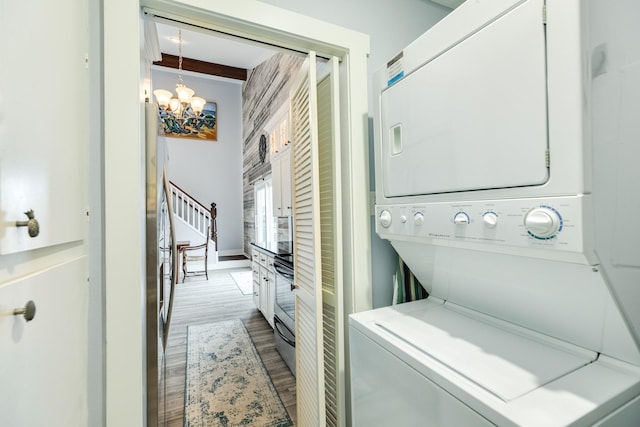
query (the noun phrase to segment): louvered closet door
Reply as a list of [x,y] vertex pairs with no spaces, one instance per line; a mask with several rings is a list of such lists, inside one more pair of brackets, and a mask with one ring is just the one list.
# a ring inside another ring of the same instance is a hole
[[342,274],[341,200],[338,89],[338,59],[334,58],[324,65],[324,77],[317,83],[315,57],[312,52],[294,83],[291,98],[291,115],[293,148],[294,232],[295,279],[298,289],[296,299],[296,330],[298,419],[301,426],[345,426],[344,332]]
[[293,167],[294,231],[295,282],[297,286],[296,299],[296,354],[298,422],[301,427],[316,426],[324,426],[324,390],[323,371],[322,312],[321,264],[318,258],[320,251],[320,229],[318,155],[318,140],[315,53],[311,52],[302,67],[292,87],[291,104]]
[[320,258],[321,264],[323,327],[325,403],[325,418],[327,426],[346,426],[344,362],[344,329],[342,271],[341,202],[339,114],[339,90],[338,71],[339,59],[334,57],[329,63],[325,64],[327,75],[319,79],[317,86],[319,171],[321,248]]

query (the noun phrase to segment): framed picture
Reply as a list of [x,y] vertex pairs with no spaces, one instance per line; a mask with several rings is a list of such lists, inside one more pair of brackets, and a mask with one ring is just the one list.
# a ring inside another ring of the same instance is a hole
[[159,108],[159,120],[163,126],[159,132],[162,136],[197,139],[213,141],[217,141],[218,120],[217,117],[217,102],[207,102],[204,106],[200,114],[196,115],[190,105],[175,112],[169,109],[165,109]]

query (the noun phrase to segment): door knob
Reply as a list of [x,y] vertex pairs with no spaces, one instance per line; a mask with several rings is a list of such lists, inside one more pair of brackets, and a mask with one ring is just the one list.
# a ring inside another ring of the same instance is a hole
[[16,227],[22,227],[26,226],[28,229],[29,236],[33,238],[34,237],[38,236],[39,232],[39,222],[35,219],[33,210],[30,210],[24,213],[27,215],[28,219],[27,221],[16,221]]
[[32,320],[35,316],[36,308],[35,303],[31,300],[26,303],[25,307],[15,309],[13,312],[14,315],[23,315],[27,322]]

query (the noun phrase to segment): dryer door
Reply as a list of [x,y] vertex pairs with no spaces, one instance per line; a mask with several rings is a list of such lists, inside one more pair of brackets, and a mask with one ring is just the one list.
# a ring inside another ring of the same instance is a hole
[[464,38],[454,46],[432,59],[425,58],[426,63],[381,93],[382,170],[385,196],[392,197],[537,185],[544,184],[548,180],[547,155],[547,111],[545,26],[542,18],[543,0],[529,0]]

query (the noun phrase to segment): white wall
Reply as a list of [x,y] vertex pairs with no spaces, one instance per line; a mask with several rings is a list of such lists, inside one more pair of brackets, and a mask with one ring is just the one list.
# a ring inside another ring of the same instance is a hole
[[[217,102],[218,120],[218,141],[205,141],[183,138],[166,138],[169,157],[168,171],[170,180],[187,192],[208,208],[213,201],[217,204],[218,247],[222,254],[242,253],[243,243],[242,137],[242,81],[210,78],[184,72],[183,77],[185,84],[195,90],[196,95],[203,97],[208,101]],[[158,67],[152,70],[153,89],[162,88],[173,91],[178,78],[177,72]],[[178,234],[177,239],[182,239]]]
[[[267,3],[370,35],[369,80],[369,93],[371,94],[372,73],[384,64],[407,45],[449,13],[450,9],[427,0],[404,0],[400,1],[378,0],[327,0],[322,2],[310,0],[259,0]],[[373,111],[372,106],[372,97],[369,96],[369,110],[371,115]]]
[[[405,0],[401,1],[375,0],[329,0],[321,2],[306,0],[261,0],[261,1],[367,34],[370,36],[370,53],[368,70],[370,146],[369,160],[370,168],[370,188],[373,193],[375,189],[374,175],[372,119],[373,111],[372,76],[374,72],[392,58],[407,45],[448,14],[452,10],[426,0]],[[375,232],[375,224],[372,220],[371,239],[373,294],[373,307],[390,306],[392,295],[392,276],[395,271],[397,255],[387,240],[380,239]],[[370,196],[374,199],[375,193]]]

